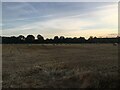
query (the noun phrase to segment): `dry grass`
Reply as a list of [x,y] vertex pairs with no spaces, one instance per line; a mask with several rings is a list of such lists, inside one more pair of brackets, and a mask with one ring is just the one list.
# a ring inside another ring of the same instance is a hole
[[93,44],[63,45],[29,45],[25,44],[27,45],[3,45],[3,88],[9,88],[7,87],[14,88],[114,88],[118,87],[118,79],[119,81],[118,74],[118,47],[111,44]]

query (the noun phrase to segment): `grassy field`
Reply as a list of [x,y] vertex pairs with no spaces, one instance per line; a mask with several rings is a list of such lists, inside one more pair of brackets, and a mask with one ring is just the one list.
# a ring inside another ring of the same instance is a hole
[[22,45],[16,45],[13,44],[9,45],[3,45],[2,49],[3,49],[2,53],[3,63],[3,88],[55,88],[114,88],[118,87],[118,80],[120,80],[118,76],[118,47],[113,45],[114,44],[78,44],[64,45],[66,44],[58,45],[34,45],[36,44],[30,45],[26,44]]

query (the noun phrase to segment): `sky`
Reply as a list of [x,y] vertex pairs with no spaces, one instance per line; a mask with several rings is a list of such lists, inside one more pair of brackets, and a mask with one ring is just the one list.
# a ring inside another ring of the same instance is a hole
[[26,36],[29,34],[31,34],[35,36],[39,34],[40,34],[46,38],[52,38],[57,35],[57,36],[74,37],[78,37],[82,36],[87,38],[91,36],[104,37],[112,37],[117,35],[118,33],[118,3],[114,2],[98,2],[72,2],[3,2],[2,5],[2,35],[5,36],[17,36],[22,35]]
[[119,0],[0,0],[3,2],[119,2]]

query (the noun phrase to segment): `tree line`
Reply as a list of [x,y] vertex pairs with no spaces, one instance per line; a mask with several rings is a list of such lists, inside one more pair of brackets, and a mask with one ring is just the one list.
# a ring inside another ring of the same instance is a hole
[[76,44],[79,43],[77,44],[82,43],[119,43],[120,41],[120,37],[108,38],[99,38],[90,36],[88,39],[85,39],[85,37],[81,37],[77,38],[77,37],[70,38],[66,37],[66,38],[63,36],[57,37],[59,36],[54,36],[54,38],[52,39],[48,39],[50,38],[44,39],[45,38],[41,35],[37,35],[37,39],[34,39],[36,38],[32,35],[29,35],[26,37],[22,35],[17,36],[19,37],[12,36],[10,37],[1,37],[0,35],[0,38],[2,42],[0,43],[5,44],[53,44],[51,43],[58,44],[64,44],[62,43],[70,44],[68,43],[72,44]]

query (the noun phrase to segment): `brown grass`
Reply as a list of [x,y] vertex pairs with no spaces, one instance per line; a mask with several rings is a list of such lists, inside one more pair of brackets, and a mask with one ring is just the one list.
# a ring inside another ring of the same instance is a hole
[[9,88],[7,87],[14,88],[114,88],[118,87],[118,79],[119,81],[118,74],[118,47],[111,44],[93,44],[63,45],[33,45],[16,45],[12,44],[14,45],[3,45],[3,88]]

